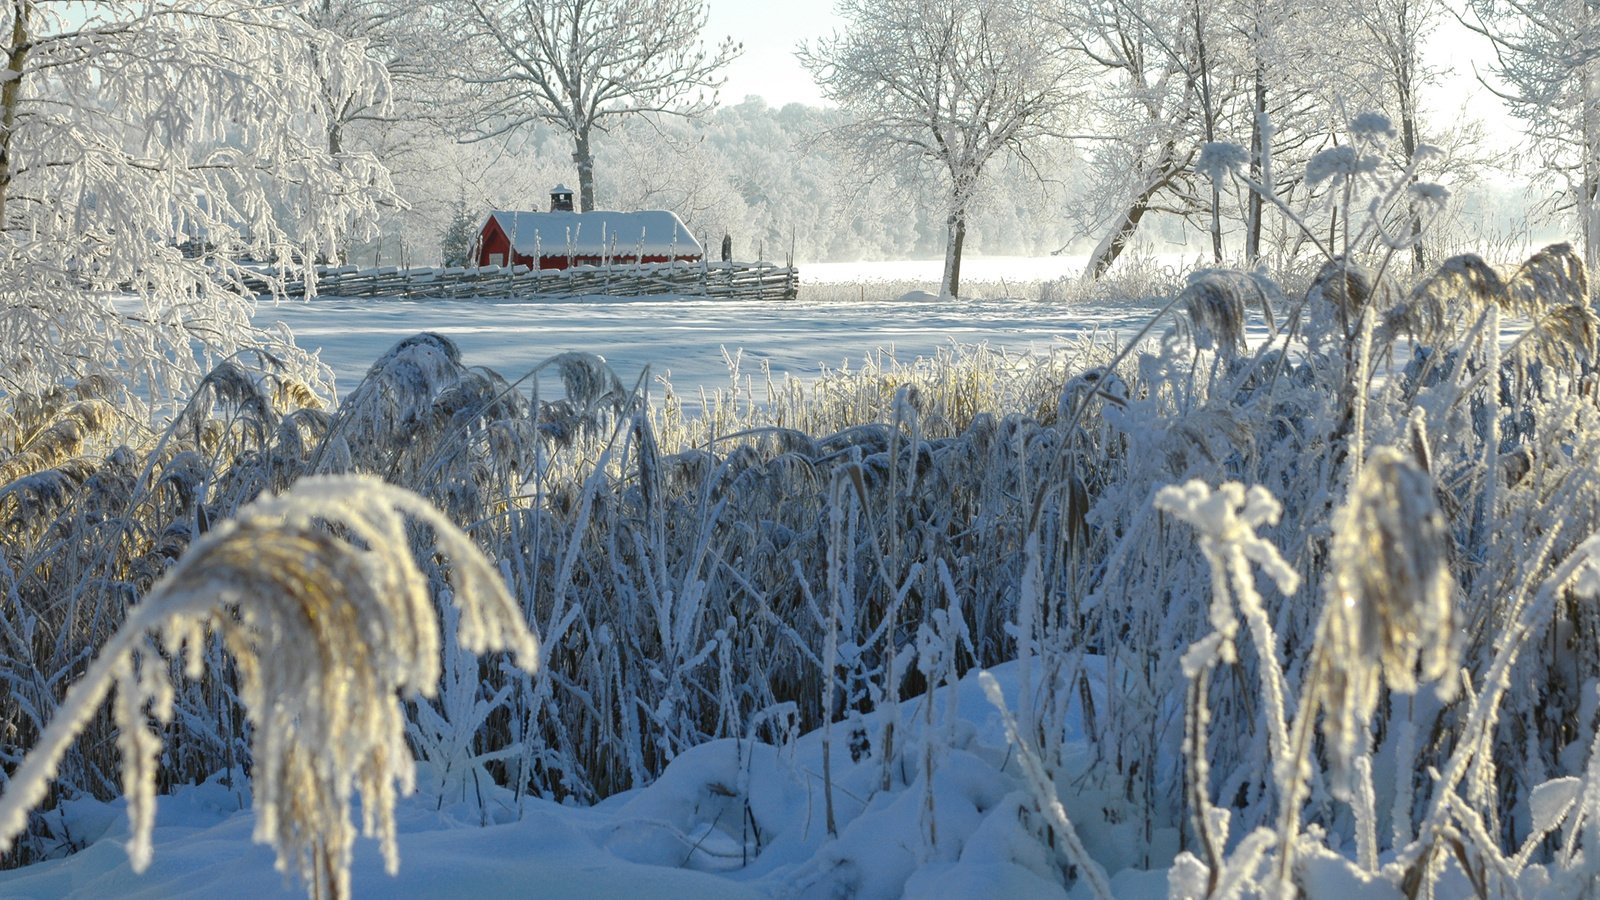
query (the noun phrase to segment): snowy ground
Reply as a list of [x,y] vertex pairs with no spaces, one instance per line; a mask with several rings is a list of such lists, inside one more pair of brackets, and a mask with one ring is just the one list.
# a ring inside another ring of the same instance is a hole
[[931,301],[913,306],[895,302],[838,303],[713,301],[640,298],[588,298],[573,301],[422,301],[322,299],[263,308],[256,321],[281,321],[290,326],[300,346],[321,349],[323,360],[334,369],[341,394],[350,391],[373,361],[397,341],[421,331],[435,331],[455,339],[469,365],[487,365],[510,379],[519,377],[547,358],[568,350],[590,351],[604,357],[626,384],[632,384],[648,365],[651,378],[668,377],[679,396],[692,396],[701,386],[711,389],[729,386],[729,357],[742,352],[741,372],[760,378],[763,365],[778,375],[813,376],[823,367],[858,366],[866,357],[886,354],[907,362],[953,344],[978,344],[1013,350],[1046,347],[1057,339],[1104,329],[1137,328],[1150,313],[1145,310],[1083,308],[1017,301]]
[[[514,380],[555,354],[574,349],[603,356],[627,385],[649,367],[650,378],[668,377],[679,396],[729,386],[729,358],[742,350],[741,373],[760,378],[763,365],[779,376],[814,377],[822,367],[858,366],[865,357],[887,354],[906,362],[954,344],[978,344],[1018,351],[1046,347],[1061,338],[1108,330],[1129,332],[1143,325],[1152,311],[1142,307],[1065,305],[1026,300],[925,300],[911,303],[886,295],[881,282],[924,281],[937,288],[940,261],[896,262],[820,264],[802,267],[801,299],[790,302],[737,302],[668,298],[594,298],[522,301],[413,301],[328,298],[263,306],[255,318],[259,325],[279,321],[289,325],[302,347],[318,348],[337,376],[341,394],[352,389],[373,361],[394,343],[420,331],[435,331],[455,339],[470,365],[485,365]],[[971,281],[1037,281],[1081,271],[1082,261],[1066,257],[970,259],[964,276]],[[865,300],[819,302],[805,299],[807,285],[861,284]]]
[[[900,749],[889,765],[891,788],[881,790],[885,761],[874,755],[851,761],[847,722],[837,723],[831,736],[837,838],[827,835],[822,733],[806,734],[785,747],[731,740],[702,745],[678,758],[651,787],[610,798],[593,808],[563,807],[549,802],[491,793],[480,807],[471,791],[443,791],[422,772],[420,792],[400,805],[399,876],[385,874],[375,841],[363,840],[357,850],[352,887],[357,897],[479,898],[516,896],[657,898],[852,897],[1043,898],[1069,896],[1060,882],[1062,867],[1028,831],[1041,831],[998,714],[973,676],[960,684],[953,717],[944,692],[935,693],[933,727],[937,735],[931,792],[923,773],[924,699],[900,706]],[[249,840],[256,821],[246,795],[214,780],[160,799],[153,865],[141,875],[132,873],[123,847],[128,831],[122,803],[69,803],[66,815],[77,839],[90,845],[70,857],[0,874],[0,898],[267,898],[304,896],[274,871],[272,851]],[[1081,833],[1092,858],[1129,867],[1114,874],[1110,886],[1119,898],[1166,897],[1166,873],[1137,870],[1138,842],[1104,824]],[[1011,707],[1016,704],[1017,671],[1014,663],[994,671]],[[881,713],[859,721],[868,736],[881,734]],[[1090,753],[1079,735],[1069,735],[1078,754]],[[1070,896],[1089,896],[1080,882]]]

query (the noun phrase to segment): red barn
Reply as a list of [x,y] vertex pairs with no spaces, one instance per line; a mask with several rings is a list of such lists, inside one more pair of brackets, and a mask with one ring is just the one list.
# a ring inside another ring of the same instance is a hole
[[700,244],[673,212],[660,210],[630,212],[596,211],[585,213],[561,210],[547,212],[491,211],[480,232],[475,260],[478,266],[516,265],[549,269],[564,269],[570,266],[618,263],[655,263],[673,261],[701,261],[704,252]]

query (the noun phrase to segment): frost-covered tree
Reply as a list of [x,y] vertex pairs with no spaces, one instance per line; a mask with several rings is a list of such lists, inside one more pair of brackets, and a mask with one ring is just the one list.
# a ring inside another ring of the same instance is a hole
[[1497,83],[1490,87],[1505,100],[1512,114],[1527,124],[1528,149],[1539,169],[1565,183],[1563,208],[1575,214],[1583,237],[1585,263],[1592,272],[1600,262],[1600,2],[1581,0],[1471,0],[1471,27],[1492,40],[1497,54],[1485,68]]
[[327,31],[387,74],[388,90],[362,96],[345,91],[338,72],[318,72],[329,150],[333,155],[351,151],[372,153],[391,174],[399,201],[383,207],[375,245],[351,244],[341,256],[370,260],[369,251],[399,247],[402,256],[417,246],[431,247],[440,223],[450,216],[460,188],[443,175],[458,135],[477,121],[476,96],[439,61],[462,58],[465,37],[447,5],[439,0],[315,0],[305,12],[310,23]]
[[481,217],[467,207],[466,200],[457,200],[449,222],[440,237],[440,247],[444,266],[463,266],[468,264],[472,257],[473,244],[477,240]]
[[841,0],[836,11],[847,24],[847,31],[801,47],[798,56],[815,77],[825,96],[843,108],[851,121],[834,133],[857,150],[862,159],[882,173],[885,168],[917,165],[939,182],[946,198],[947,243],[942,291],[959,296],[960,264],[968,217],[989,164],[1008,153],[1025,157],[1030,143],[1058,132],[1076,97],[1069,56],[1059,33],[1018,2],[1000,0]]
[[[1353,69],[1352,87],[1358,92],[1353,107],[1386,111],[1397,127],[1398,148],[1407,163],[1417,156],[1423,145],[1425,123],[1423,119],[1421,93],[1438,75],[1424,63],[1421,52],[1425,39],[1434,31],[1446,13],[1441,0],[1366,0],[1346,7],[1350,20],[1363,37],[1350,43],[1347,53]],[[1414,269],[1420,269],[1425,263],[1422,214],[1413,208],[1406,223]]]
[[1200,57],[1205,43],[1197,40],[1205,21],[1194,16],[1200,9],[1180,0],[1092,0],[1060,6],[1060,19],[1071,45],[1095,71],[1090,100],[1089,172],[1094,188],[1081,196],[1089,230],[1100,235],[1084,272],[1088,279],[1103,276],[1132,241],[1147,214],[1162,211],[1185,216],[1198,215],[1206,205],[1195,189],[1191,163],[1205,137],[1210,86]]
[[[1292,254],[1299,239],[1292,233],[1271,234],[1281,221],[1270,211],[1269,196],[1307,215],[1325,207],[1298,176],[1308,156],[1337,138],[1329,125],[1347,118],[1350,110],[1383,109],[1420,135],[1416,92],[1426,83],[1414,52],[1427,29],[1415,0],[1297,4],[1274,0],[1240,0],[1203,4],[1188,0],[1089,0],[1058,5],[1056,13],[1076,50],[1095,72],[1085,133],[1093,188],[1080,197],[1088,227],[1099,239],[1085,273],[1094,278],[1106,272],[1152,212],[1182,218],[1208,239],[1211,258],[1219,263],[1233,251],[1252,264],[1272,252]],[[1245,146],[1249,177],[1261,190],[1221,190],[1196,177],[1192,166],[1200,146],[1217,140]],[[1327,41],[1329,31],[1353,23],[1362,30],[1361,41]],[[1406,102],[1389,102],[1398,93]]]
[[461,35],[439,0],[315,0],[306,11],[307,22],[349,45],[348,49],[382,68],[388,77],[387,91],[352,93],[344,87],[345,74],[336,68],[317,72],[330,153],[339,154],[348,146],[371,150],[382,158],[411,148],[417,142],[432,138],[466,112],[459,84],[438,61],[460,52]]
[[99,372],[114,374],[158,402],[183,391],[214,359],[250,339],[255,289],[245,284],[244,258],[267,262],[278,272],[324,253],[369,219],[387,190],[387,175],[370,155],[329,152],[319,99],[330,82],[352,102],[364,102],[382,92],[384,72],[354,48],[305,22],[301,4],[213,0],[53,4],[19,0],[0,9],[0,46],[5,66],[0,100],[0,391],[36,390]]
[[[1326,140],[1331,124],[1347,119],[1350,114],[1325,102],[1328,93],[1342,91],[1351,69],[1349,41],[1328,41],[1325,36],[1342,28],[1347,16],[1341,3],[1305,4],[1274,0],[1235,0],[1215,12],[1228,74],[1240,86],[1240,95],[1227,138],[1247,145],[1249,152],[1249,174],[1276,196],[1292,197],[1300,184],[1294,179],[1279,180],[1279,173],[1297,172],[1306,159],[1291,157],[1308,144]],[[1253,264],[1263,255],[1263,238],[1269,216],[1266,191],[1247,191],[1239,199],[1244,236],[1244,259]]]
[[500,134],[545,121],[570,135],[578,175],[580,208],[585,211],[595,208],[593,135],[611,120],[639,115],[699,116],[711,108],[722,80],[717,72],[739,53],[740,47],[728,38],[709,51],[700,42],[708,13],[703,0],[459,0],[463,22],[477,41],[466,61],[466,81],[482,89],[487,103],[481,134]]

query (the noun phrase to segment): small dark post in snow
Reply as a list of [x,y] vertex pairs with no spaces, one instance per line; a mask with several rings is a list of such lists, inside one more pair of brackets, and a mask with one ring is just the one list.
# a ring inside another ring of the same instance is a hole
[[722,239],[721,246],[721,261],[728,262],[732,260],[732,246],[731,235],[725,233]]

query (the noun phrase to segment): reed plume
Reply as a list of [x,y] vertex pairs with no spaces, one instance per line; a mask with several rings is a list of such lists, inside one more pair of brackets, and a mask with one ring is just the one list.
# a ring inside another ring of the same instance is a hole
[[1436,681],[1448,697],[1455,683],[1450,679],[1462,651],[1454,598],[1455,582],[1449,567],[1453,551],[1448,525],[1437,501],[1434,478],[1410,456],[1397,449],[1386,447],[1374,451],[1345,505],[1335,514],[1327,585],[1325,723],[1336,774],[1347,780],[1351,762],[1364,745],[1359,736],[1376,707],[1380,682],[1399,693],[1415,693],[1423,682]]
[[0,797],[0,850],[9,849],[32,807],[43,799],[62,756],[112,689],[132,831],[128,854],[137,872],[150,862],[156,772],[163,742],[147,719],[172,720],[174,689],[161,658],[163,652],[184,659],[188,678],[202,676],[204,635],[214,631],[232,658],[250,725],[257,840],[275,845],[279,869],[293,869],[315,896],[346,896],[355,829],[350,820],[354,793],[362,793],[363,833],[379,838],[389,872],[398,868],[393,807],[396,796],[411,791],[416,778],[398,694],[432,696],[440,676],[440,638],[432,593],[411,549],[407,525],[413,521],[431,531],[433,551],[451,562],[451,599],[460,612],[455,633],[468,651],[511,650],[525,670],[537,665],[538,646],[495,570],[464,534],[413,493],[362,477],[306,478],[287,494],[258,500],[199,539],[127,618],[65,700]]

